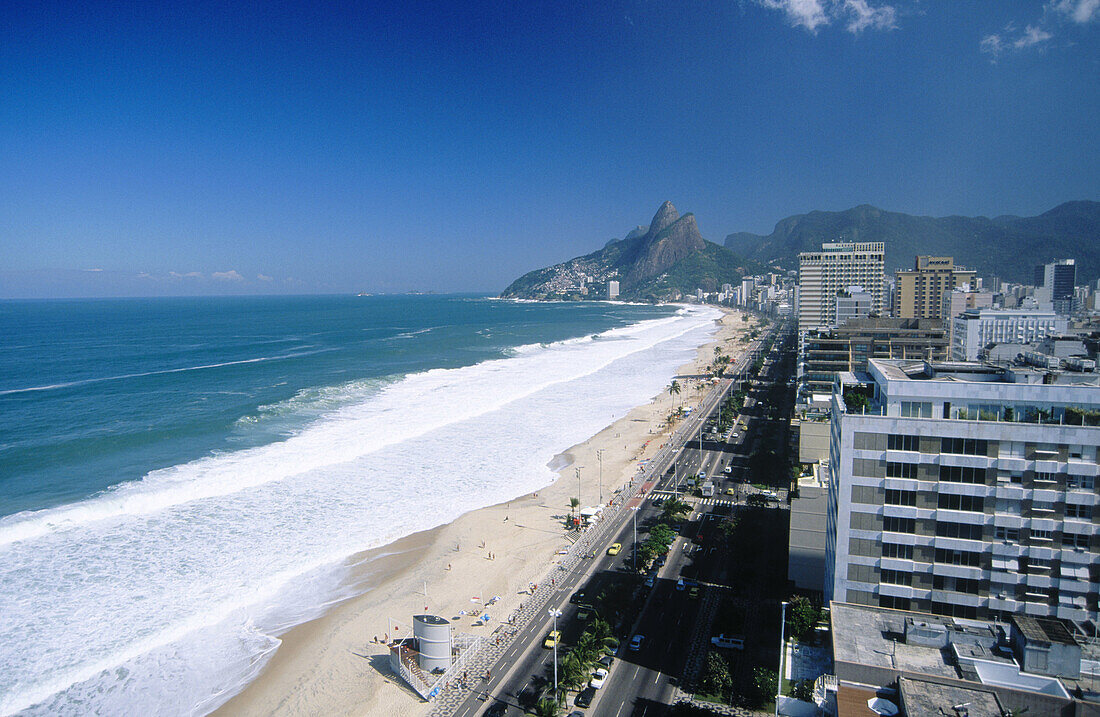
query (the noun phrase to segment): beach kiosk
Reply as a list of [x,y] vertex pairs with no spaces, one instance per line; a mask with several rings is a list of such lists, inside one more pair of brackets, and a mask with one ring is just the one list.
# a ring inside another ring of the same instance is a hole
[[436,615],[423,614],[413,616],[411,636],[395,639],[388,646],[390,651],[389,660],[391,670],[402,678],[422,697],[429,700],[458,672],[464,669],[467,659],[482,641],[481,637],[454,632],[451,621]]

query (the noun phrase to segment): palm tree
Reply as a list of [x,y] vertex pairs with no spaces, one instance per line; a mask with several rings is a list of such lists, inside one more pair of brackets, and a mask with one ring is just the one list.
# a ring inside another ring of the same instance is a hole
[[575,514],[575,509],[579,506],[580,500],[576,497],[571,497],[569,500],[571,511],[571,515]]
[[669,521],[674,521],[681,517],[685,516],[691,512],[691,506],[685,502],[676,498],[672,498],[664,502],[662,509],[663,517]]
[[537,717],[557,717],[560,713],[561,708],[559,701],[551,697],[544,697],[537,702],[533,714]]
[[670,385],[668,390],[670,395],[675,395],[679,397],[681,390],[680,384],[675,380],[673,380]]

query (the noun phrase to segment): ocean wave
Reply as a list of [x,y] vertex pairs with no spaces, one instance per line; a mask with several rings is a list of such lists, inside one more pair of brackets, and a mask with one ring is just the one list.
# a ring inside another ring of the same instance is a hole
[[437,369],[410,375],[383,386],[344,389],[364,392],[359,400],[337,405],[285,442],[224,453],[148,474],[145,479],[70,506],[6,517],[0,523],[0,712],[135,712],[181,714],[212,709],[248,679],[275,643],[278,631],[340,595],[343,563],[352,554],[449,521],[465,512],[539,489],[554,478],[546,463],[663,390],[668,378],[714,330],[710,310],[696,309],[683,315],[645,321],[602,333],[599,340],[559,342],[527,354],[454,369]]
[[233,366],[283,360],[308,356],[328,352],[335,349],[318,349],[311,351],[305,351],[279,355],[261,357],[187,367],[183,367],[102,377],[98,377],[46,385],[13,389],[0,390],[0,396],[25,393],[48,391],[106,382],[203,370]]

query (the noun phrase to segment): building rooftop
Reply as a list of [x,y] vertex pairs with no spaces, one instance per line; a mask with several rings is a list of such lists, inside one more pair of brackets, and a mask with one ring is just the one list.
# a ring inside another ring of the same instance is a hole
[[975,689],[901,677],[898,682],[901,705],[907,715],[955,717],[1002,717],[1005,713],[995,693],[988,690]]
[[1034,617],[1027,615],[1013,615],[1011,619],[1017,628],[1029,642],[1043,644],[1061,644],[1078,645],[1077,641],[1061,621]]
[[[835,661],[874,666],[893,670],[959,679],[960,671],[947,659],[953,652],[966,657],[1015,664],[1014,659],[993,651],[999,636],[990,623],[905,611],[833,602],[831,613]],[[914,626],[924,627],[929,632],[952,633],[950,643],[959,650],[951,651],[906,639],[907,627],[910,632]]]

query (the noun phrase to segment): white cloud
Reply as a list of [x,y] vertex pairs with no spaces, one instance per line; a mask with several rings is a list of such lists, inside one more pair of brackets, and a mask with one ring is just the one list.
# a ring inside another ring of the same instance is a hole
[[1100,0],[1052,0],[1047,7],[1079,24],[1084,24],[1100,17]]
[[188,278],[202,278],[203,276],[202,272],[195,271],[184,273],[180,273],[170,270],[168,274],[170,278],[178,280]]
[[85,269],[82,271],[87,272],[94,273],[103,272],[103,268],[92,268],[90,269]]
[[849,18],[847,29],[851,32],[857,34],[868,28],[876,30],[891,30],[897,28],[896,19],[897,14],[894,7],[887,5],[872,8],[866,0],[845,0],[844,9],[847,13]]
[[1013,22],[1004,27],[1001,33],[988,35],[983,38],[980,43],[980,50],[992,56],[994,62],[1003,53],[1009,50],[1018,51],[1042,45],[1053,38],[1053,34],[1038,25],[1028,25],[1023,31],[1019,31]]
[[273,281],[273,277],[265,275],[261,273],[257,275],[257,280],[265,282],[269,282]]
[[821,0],[760,0],[763,7],[784,12],[793,26],[801,26],[814,34],[820,26],[827,25],[829,21]]
[[872,6],[870,0],[756,0],[762,7],[783,12],[792,26],[804,28],[815,35],[819,28],[829,25],[834,21],[845,21],[847,31],[857,34],[866,29],[883,30],[896,29],[897,10],[891,5]]
[[237,282],[244,281],[244,277],[235,270],[230,270],[226,272],[214,272],[210,275],[212,279],[222,281],[232,281]]
[[1039,44],[1051,39],[1053,35],[1036,26],[1028,25],[1024,33],[1013,42],[1013,48],[1020,49]]

